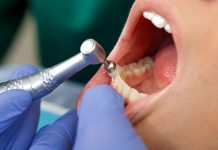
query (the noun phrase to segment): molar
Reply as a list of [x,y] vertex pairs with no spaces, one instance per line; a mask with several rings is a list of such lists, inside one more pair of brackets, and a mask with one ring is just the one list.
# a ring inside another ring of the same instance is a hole
[[136,63],[133,63],[122,67],[118,65],[117,66],[116,70],[112,73],[114,74],[108,74],[112,77],[111,84],[123,97],[126,101],[128,103],[130,103],[139,100],[148,95],[145,93],[141,93],[139,92],[135,89],[129,86],[125,81],[127,80],[131,80],[135,78],[146,76],[152,70],[153,62],[152,58],[148,57],[145,58],[138,61],[140,62]]

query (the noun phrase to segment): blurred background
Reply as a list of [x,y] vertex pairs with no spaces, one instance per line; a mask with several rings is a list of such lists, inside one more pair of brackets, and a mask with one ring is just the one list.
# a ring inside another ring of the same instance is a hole
[[25,64],[32,64],[36,66],[40,66],[39,54],[38,49],[36,29],[36,25],[33,17],[28,13],[26,13],[19,28],[10,45],[8,48],[8,52],[6,54],[2,59],[2,65],[6,65]]
[[[134,0],[62,0],[64,1],[56,0],[0,0],[0,81],[6,81],[14,70],[19,66],[23,64],[32,64],[42,69],[43,68],[50,67],[74,55],[79,52],[80,45],[85,39],[92,38],[98,41],[104,48],[108,54],[116,43],[126,20],[131,6]],[[56,110],[55,114],[61,114],[70,108],[74,107],[78,96],[85,83],[92,77],[99,67],[100,66],[90,66],[71,78],[72,79],[62,85],[50,95],[43,100],[42,109],[49,111]],[[46,116],[46,119],[49,120],[48,114],[44,111],[42,116]],[[50,120],[55,118],[50,115]]]

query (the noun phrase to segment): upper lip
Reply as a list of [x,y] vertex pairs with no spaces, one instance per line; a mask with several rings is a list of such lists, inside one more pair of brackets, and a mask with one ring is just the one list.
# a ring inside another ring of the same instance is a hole
[[121,36],[124,36],[126,40],[127,39],[131,37],[134,31],[135,25],[136,27],[137,22],[145,11],[149,11],[154,12],[165,18],[170,25],[172,30],[172,35],[177,49],[178,55],[182,46],[182,30],[181,25],[179,19],[179,14],[178,14],[176,9],[172,6],[172,4],[166,1],[162,0],[136,0],[132,8],[132,11],[130,12],[129,19],[127,19],[132,21],[127,21],[126,25],[123,32]]

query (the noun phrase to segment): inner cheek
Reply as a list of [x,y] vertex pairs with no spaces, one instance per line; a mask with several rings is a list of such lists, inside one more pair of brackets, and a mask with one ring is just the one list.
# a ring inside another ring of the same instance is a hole
[[151,55],[150,51],[151,51],[157,48],[158,44],[159,43],[163,40],[165,36],[164,31],[160,31],[159,29],[153,27],[153,25],[147,20],[142,17],[141,17],[132,33],[127,33],[131,35],[127,36],[121,36],[117,44],[110,55],[109,58],[120,65],[124,65],[129,64],[133,62],[135,62],[142,58],[146,55]]

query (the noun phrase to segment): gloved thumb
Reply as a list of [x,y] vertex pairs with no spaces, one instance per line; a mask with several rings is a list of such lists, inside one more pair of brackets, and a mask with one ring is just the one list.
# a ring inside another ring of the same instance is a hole
[[137,150],[146,149],[143,143],[136,133],[131,124],[125,116],[124,111],[124,102],[122,98],[111,86],[105,85],[100,85],[90,89],[84,94],[78,114],[79,120],[78,125],[77,136],[76,140],[75,149],[83,150],[87,149],[92,150],[105,149],[103,150],[120,149],[130,150],[134,149]]
[[30,94],[22,90],[13,90],[11,91],[10,91],[0,94],[0,129],[0,133],[4,131],[6,129],[16,120],[17,120],[17,116],[18,116],[21,114],[30,106],[31,102],[31,98]]
[[31,148],[28,150],[67,150],[71,149],[75,139],[76,134],[77,118],[77,114],[75,109],[72,109],[52,124],[41,129],[40,130],[36,135],[34,139]]
[[[23,90],[12,90],[0,94],[0,133],[4,131],[6,129],[16,120],[17,120],[19,115],[20,115],[29,108],[32,102],[32,99],[30,93],[26,92]],[[30,65],[24,65],[15,71],[12,75],[10,79],[12,79],[12,80],[23,76],[37,72],[37,69],[34,67]]]

